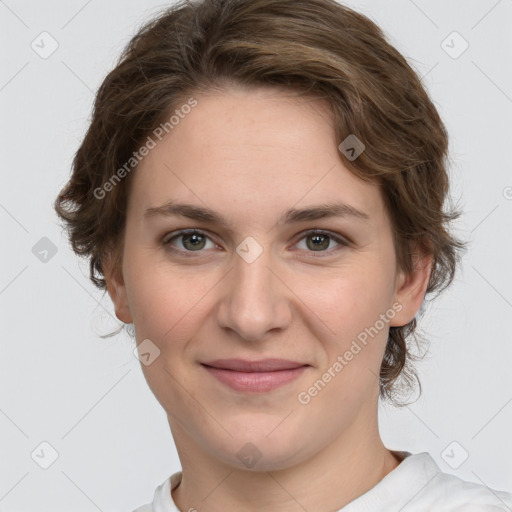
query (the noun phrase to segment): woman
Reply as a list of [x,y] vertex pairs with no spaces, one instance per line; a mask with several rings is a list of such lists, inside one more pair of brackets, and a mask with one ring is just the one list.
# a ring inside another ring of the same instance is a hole
[[449,224],[460,212],[443,210],[448,197],[447,134],[440,117],[413,70],[369,19],[331,0],[206,0],[178,4],[145,26],[131,41],[115,69],[107,76],[97,95],[92,122],[74,161],[73,175],[56,202],[56,210],[66,223],[75,252],[90,258],[91,280],[110,294],[119,320],[132,326],[146,381],[166,412],[183,468],[158,487],[152,502],[137,511],[256,511],[479,510],[511,510],[512,496],[442,473],[430,455],[388,450],[380,438],[377,417],[379,397],[399,404],[401,393],[412,389],[415,377],[406,340],[416,329],[416,317],[427,294],[441,291],[452,282],[464,243],[451,236]]

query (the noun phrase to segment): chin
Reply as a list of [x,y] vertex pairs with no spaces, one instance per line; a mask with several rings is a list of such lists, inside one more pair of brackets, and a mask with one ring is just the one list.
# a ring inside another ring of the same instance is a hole
[[[250,428],[239,426],[235,429],[231,427],[227,429],[234,434],[229,438],[224,437],[223,442],[213,448],[214,456],[222,461],[227,465],[236,469],[256,472],[275,471],[286,469],[298,464],[312,455],[314,447],[311,439],[302,438],[298,436],[300,429],[293,433],[290,423],[286,428],[284,424],[288,419],[284,421],[282,425],[278,425],[283,418],[278,421],[273,417],[271,422],[261,422],[256,426],[254,421]],[[211,438],[209,442],[216,444]]]

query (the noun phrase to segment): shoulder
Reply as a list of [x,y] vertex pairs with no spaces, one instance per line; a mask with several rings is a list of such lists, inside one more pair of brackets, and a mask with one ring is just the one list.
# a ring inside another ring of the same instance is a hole
[[132,511],[135,512],[153,512],[165,510],[167,512],[180,512],[173,500],[171,491],[181,483],[182,472],[178,471],[169,477],[156,488],[152,502],[141,506]]
[[[422,485],[410,503],[410,510],[417,510],[421,504],[421,510],[426,509],[439,511],[462,512],[512,512],[512,493],[506,491],[493,489],[485,485],[464,480],[454,475],[442,472],[430,455],[426,453],[414,455],[409,458],[409,469],[418,475],[417,483]],[[409,510],[406,506],[404,511]]]
[[449,504],[449,510],[456,512],[475,512],[479,511],[500,512],[508,512],[512,511],[512,494],[508,492],[499,490],[493,489],[484,485],[466,481],[454,475],[444,473],[440,473],[432,483],[432,492],[437,498],[431,502],[435,505],[442,507],[445,503]]

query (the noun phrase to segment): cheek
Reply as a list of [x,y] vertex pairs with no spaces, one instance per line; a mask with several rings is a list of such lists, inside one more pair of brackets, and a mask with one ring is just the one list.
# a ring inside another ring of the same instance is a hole
[[[382,291],[386,288],[379,289],[365,277],[352,274],[351,278],[338,282],[323,294],[317,294],[316,301],[318,313],[334,333],[321,339],[325,356],[315,378],[307,384],[312,387],[301,390],[309,395],[316,396],[311,406],[327,421],[332,421],[335,426],[351,419],[370,395],[374,395],[378,389],[378,383],[380,368],[388,337],[389,323],[382,321],[380,315],[388,311],[387,294]],[[367,292],[370,285],[372,292]]]
[[181,414],[191,418],[199,412],[191,410],[187,394],[182,389],[194,389],[188,373],[182,371],[183,365],[191,362],[187,350],[191,345],[191,340],[207,314],[208,294],[218,279],[205,275],[192,275],[167,266],[156,264],[148,265],[142,256],[139,260],[135,256],[126,265],[126,285],[138,344],[149,338],[159,350],[157,357],[148,365],[140,365],[150,389],[166,411],[179,410]]
[[[201,310],[201,302],[214,287],[220,276],[215,272],[195,268],[191,265],[184,266],[173,265],[167,260],[165,255],[153,248],[144,249],[136,244],[126,244],[123,265],[126,289],[129,306],[138,335],[162,340],[191,322],[191,317],[196,317]],[[137,234],[132,232],[130,240],[136,239]]]
[[379,319],[379,315],[389,308],[393,290],[393,276],[388,267],[379,262],[369,259],[344,268],[334,269],[324,275],[316,275],[314,281],[308,280],[298,280],[293,292],[314,312],[318,322],[328,326],[330,333],[337,340],[344,341],[357,335],[361,330],[374,324]]
[[314,312],[316,325],[326,324],[329,329],[327,335],[319,336],[325,355],[322,359],[319,369],[323,381],[328,383],[317,403],[329,403],[327,410],[334,406],[338,407],[342,404],[349,410],[362,401],[362,396],[374,389],[388,337],[390,313],[383,322],[381,315],[389,313],[392,297],[392,284],[393,276],[385,262],[369,258],[360,264],[347,266],[343,269],[336,269],[336,276],[317,279],[314,287],[303,286],[296,292]]

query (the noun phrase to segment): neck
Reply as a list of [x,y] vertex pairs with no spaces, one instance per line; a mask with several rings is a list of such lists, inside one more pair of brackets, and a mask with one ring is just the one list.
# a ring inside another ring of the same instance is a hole
[[253,471],[237,468],[220,462],[198,447],[183,429],[175,424],[171,425],[182,466],[182,482],[172,493],[173,499],[181,511],[196,510],[207,512],[218,512],[228,510],[239,510],[265,512],[279,510],[283,512],[302,512],[306,510],[338,510],[372,488],[401,462],[382,444],[376,420],[358,422],[318,453],[294,466],[273,471]]

